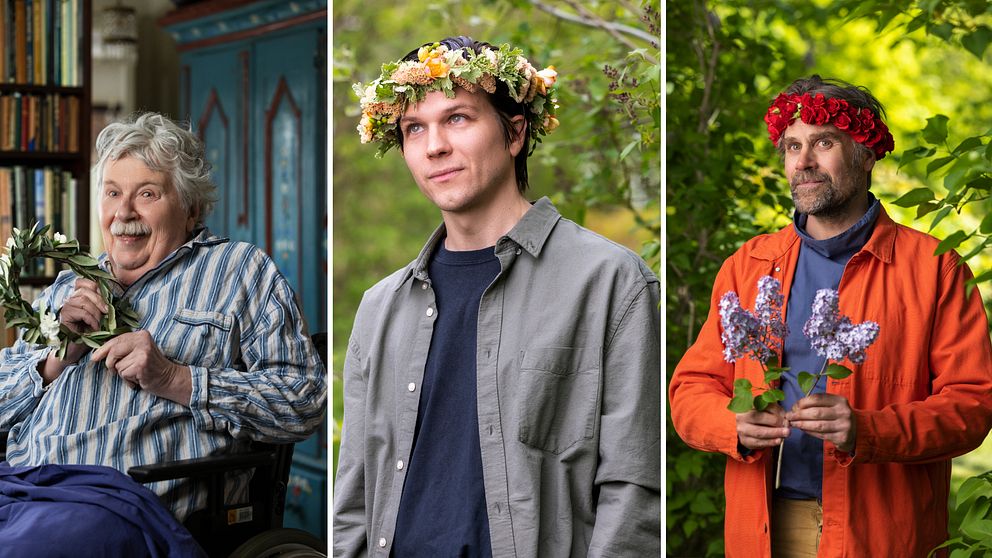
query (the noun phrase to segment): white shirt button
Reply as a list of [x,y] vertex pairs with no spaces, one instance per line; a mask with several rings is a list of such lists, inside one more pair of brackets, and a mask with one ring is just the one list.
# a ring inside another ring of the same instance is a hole
[[426,316],[429,317],[433,316],[434,312],[434,309],[430,307],[428,307],[426,311]]
[[398,460],[396,466],[397,470],[402,470],[404,466],[404,464],[402,460]]
[[410,383],[409,383],[407,388],[409,392],[414,392],[416,389],[416,384],[412,382]]
[[517,256],[521,254],[521,249],[519,248],[517,248],[515,252]]
[[380,548],[384,548],[386,546],[387,542],[385,538],[380,538],[378,541],[378,545]]
[[422,290],[426,290],[428,288],[428,284],[426,282],[422,282],[421,286]]

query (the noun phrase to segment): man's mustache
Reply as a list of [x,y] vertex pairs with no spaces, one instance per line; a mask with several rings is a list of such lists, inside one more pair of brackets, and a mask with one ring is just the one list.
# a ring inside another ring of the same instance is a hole
[[800,171],[793,175],[790,181],[790,185],[793,187],[801,183],[818,181],[825,182],[832,182],[830,175],[825,173],[813,171]]
[[151,228],[145,224],[139,221],[130,221],[122,222],[114,220],[110,226],[110,231],[113,236],[140,236],[149,235],[151,232]]

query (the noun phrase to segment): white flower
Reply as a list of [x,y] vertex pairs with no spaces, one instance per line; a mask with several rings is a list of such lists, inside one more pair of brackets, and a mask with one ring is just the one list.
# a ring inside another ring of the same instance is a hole
[[68,242],[66,235],[64,235],[58,232],[54,232],[54,239],[57,245],[58,244],[62,244]]
[[40,323],[40,329],[42,334],[48,341],[49,347],[59,347],[61,342],[59,338],[60,329],[60,325],[58,320],[54,313],[49,312],[44,302],[42,302],[39,313]]

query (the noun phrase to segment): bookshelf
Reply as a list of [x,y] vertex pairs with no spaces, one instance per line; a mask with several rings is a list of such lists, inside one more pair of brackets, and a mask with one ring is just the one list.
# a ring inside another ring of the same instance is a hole
[[[91,129],[91,45],[92,11],[91,0],[0,0],[0,242],[5,242],[13,227],[24,228],[39,220],[85,244],[89,244],[89,185]],[[44,261],[39,268],[21,278],[22,296],[27,300],[51,282],[58,271],[50,261]],[[0,338],[0,346],[8,345],[11,339]]]

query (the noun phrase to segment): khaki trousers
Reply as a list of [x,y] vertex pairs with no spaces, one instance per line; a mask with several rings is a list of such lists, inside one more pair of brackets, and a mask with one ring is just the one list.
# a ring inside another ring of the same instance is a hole
[[822,507],[816,499],[800,500],[784,498],[774,498],[772,512],[771,549],[773,558],[815,558],[822,531]]

